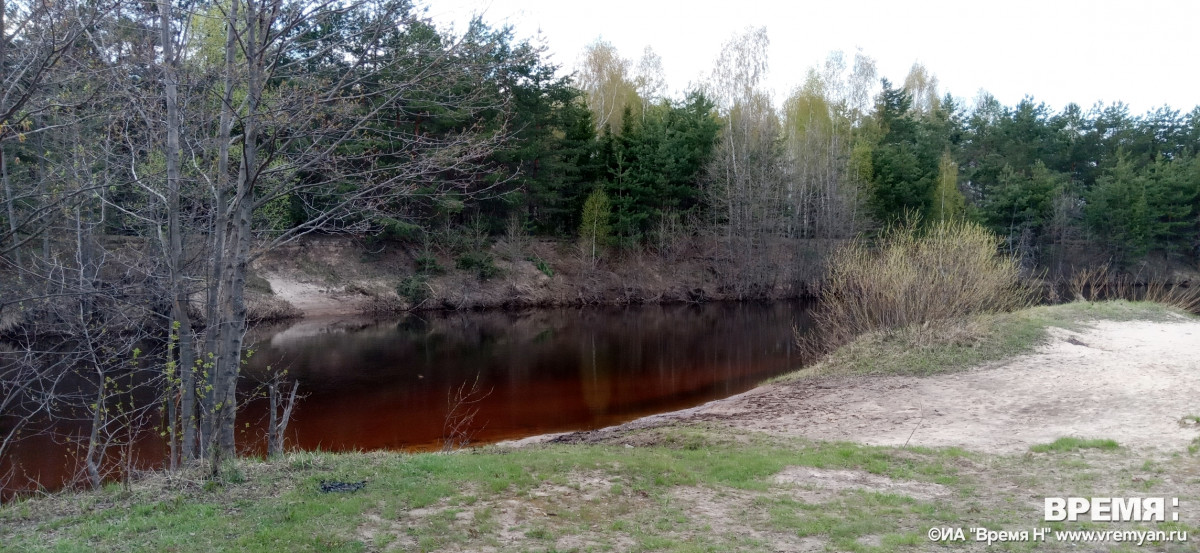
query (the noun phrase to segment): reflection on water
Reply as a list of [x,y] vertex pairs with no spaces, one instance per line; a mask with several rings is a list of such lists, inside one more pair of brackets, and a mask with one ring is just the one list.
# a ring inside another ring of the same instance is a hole
[[441,446],[451,390],[478,380],[487,397],[477,404],[473,441],[485,442],[549,432],[603,427],[647,414],[682,408],[737,393],[798,364],[791,327],[806,325],[804,305],[793,303],[756,304],[715,303],[711,304],[540,310],[520,312],[461,312],[412,315],[399,321],[332,324],[308,320],[284,329],[261,329],[248,371],[251,375],[268,367],[286,368],[306,396],[297,408],[289,433],[290,445],[308,449],[431,448]]
[[[807,305],[788,302],[771,304],[739,303],[479,312],[422,313],[387,321],[306,320],[285,326],[256,328],[247,341],[253,344],[242,392],[248,392],[269,368],[287,370],[288,377],[299,381],[302,395],[287,433],[287,448],[337,450],[360,449],[433,449],[442,446],[450,391],[477,381],[484,396],[468,433],[475,444],[545,433],[604,427],[649,414],[684,408],[744,391],[764,379],[800,365],[791,328],[808,328]],[[40,434],[20,443],[0,464],[0,477],[10,477],[7,489],[57,488],[78,474],[78,436],[86,435],[86,425],[59,423],[52,435]],[[251,401],[239,419],[239,441],[247,453],[264,454],[266,407],[261,399]],[[130,449],[121,452],[137,467],[160,466],[167,450],[156,428],[148,428]]]

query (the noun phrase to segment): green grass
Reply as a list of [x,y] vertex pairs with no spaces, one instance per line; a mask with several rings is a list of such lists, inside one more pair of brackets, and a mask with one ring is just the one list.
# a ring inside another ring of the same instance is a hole
[[977,315],[969,319],[867,334],[831,353],[813,366],[777,377],[772,381],[786,381],[817,377],[877,375],[881,374],[923,376],[960,370],[1031,352],[1048,339],[1047,328],[1056,327],[1078,331],[1086,328],[1090,322],[1103,320],[1116,321],[1140,320],[1170,321],[1193,317],[1182,311],[1151,302],[1130,302],[1121,300],[1105,302],[1080,302],[1050,306],[1038,306],[1011,313]]
[[[1096,467],[1068,456],[984,455],[954,449],[872,447],[847,443],[824,443],[727,430],[720,426],[696,425],[648,429],[623,435],[623,442],[643,445],[563,445],[510,449],[494,447],[451,454],[299,452],[273,462],[241,461],[242,483],[220,483],[207,490],[199,481],[157,479],[93,492],[64,493],[0,507],[0,552],[189,551],[328,551],[339,552],[463,550],[534,551],[771,551],[803,544],[831,551],[886,553],[928,550],[928,528],[980,525],[998,529],[1018,529],[1040,522],[1041,510],[1029,497],[1065,493],[1113,495],[1163,488],[1189,459],[1157,459],[1155,480],[1130,477],[1147,466],[1147,459],[1121,454]],[[894,489],[826,488],[821,478],[780,485],[774,478],[783,469],[796,466],[823,469],[826,474],[873,474],[908,484],[910,490],[942,489],[932,499],[912,497]],[[365,489],[354,493],[319,493],[320,479],[369,480]]]
[[1075,437],[1064,437],[1048,444],[1039,444],[1031,447],[1031,451],[1038,453],[1061,452],[1070,452],[1085,449],[1097,449],[1107,451],[1119,449],[1119,445],[1115,440],[1107,439],[1087,439]]
[[[758,438],[732,437],[702,428],[657,429],[640,435],[639,440],[663,442],[649,447],[597,446],[553,446],[508,450],[495,448],[452,454],[348,453],[298,453],[273,463],[241,461],[243,483],[212,486],[169,484],[137,485],[132,492],[109,489],[20,502],[0,509],[0,526],[17,531],[0,530],[0,551],[364,551],[379,547],[380,541],[428,550],[478,543],[499,530],[503,500],[530,501],[532,512],[554,513],[543,522],[519,522],[515,530],[535,548],[552,547],[557,537],[582,528],[603,528],[602,533],[627,534],[647,548],[681,548],[683,540],[662,541],[662,533],[691,530],[695,518],[672,499],[669,491],[683,486],[763,492],[771,487],[771,476],[790,465],[861,470],[897,478],[946,483],[958,482],[953,462],[962,451],[927,451],[914,458],[913,453],[841,443],[775,442]],[[603,479],[592,500],[578,499],[578,492],[533,493],[543,486],[570,487],[573,476],[583,473]],[[369,480],[365,489],[355,493],[319,493],[320,479]],[[879,529],[877,524],[838,525],[837,537]],[[457,516],[472,510],[474,521],[465,526]],[[863,501],[855,500],[843,506],[847,511],[861,509]],[[390,521],[374,532],[367,532],[375,519]],[[419,518],[409,514],[420,509],[431,511]],[[890,500],[875,498],[870,501],[883,505]],[[710,550],[723,549],[716,541]]]
[[930,505],[903,496],[874,492],[855,491],[847,494],[833,503],[838,507],[830,509],[831,504],[815,505],[800,503],[788,498],[774,499],[769,508],[771,524],[777,528],[792,531],[801,537],[828,536],[838,550],[855,551],[868,551],[876,549],[860,542],[861,537],[878,536],[883,545],[913,545],[913,532],[905,532],[900,527],[907,520],[922,518],[927,511],[923,507]]

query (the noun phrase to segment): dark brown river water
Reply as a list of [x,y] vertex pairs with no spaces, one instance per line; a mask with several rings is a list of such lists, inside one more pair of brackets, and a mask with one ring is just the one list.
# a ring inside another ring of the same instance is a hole
[[[522,311],[423,313],[386,321],[312,319],[281,326],[256,328],[248,339],[256,345],[244,373],[252,380],[268,368],[284,369],[299,382],[302,396],[287,432],[287,447],[338,451],[382,449],[428,450],[440,448],[447,437],[448,401],[456,389],[478,382],[477,413],[464,434],[477,444],[553,432],[600,428],[651,414],[685,408],[745,391],[763,380],[799,366],[792,328],[808,328],[808,305],[796,302],[637,306],[618,308],[548,309]],[[0,471],[17,465],[25,480],[35,474],[43,486],[54,487],[77,471],[70,448],[47,438],[24,441],[9,459],[0,461]],[[264,451],[265,405],[253,402],[238,421],[250,423],[240,439],[250,454]],[[164,445],[151,431],[140,440],[135,454],[140,460],[161,459]]]

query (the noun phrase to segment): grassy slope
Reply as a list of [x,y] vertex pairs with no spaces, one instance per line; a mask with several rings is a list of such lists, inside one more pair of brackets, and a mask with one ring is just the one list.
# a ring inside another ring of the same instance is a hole
[[1095,320],[1125,321],[1130,320],[1169,321],[1189,317],[1185,312],[1150,302],[1130,302],[1122,300],[1109,302],[1081,302],[1050,306],[1039,306],[1012,313],[981,315],[970,320],[927,327],[876,333],[862,337],[834,352],[814,366],[778,377],[778,382],[801,378],[887,374],[923,376],[972,367],[1031,352],[1046,339],[1049,326],[1076,330]]
[[[1153,459],[1122,447],[1048,447],[1020,456],[988,456],[953,449],[881,448],[732,432],[711,424],[656,428],[625,436],[610,446],[542,446],[513,450],[494,447],[453,454],[297,453],[273,464],[244,459],[230,481],[220,483],[153,477],[125,489],[116,484],[98,492],[66,493],[0,507],[0,551],[424,551],[428,550],[581,551],[631,550],[707,551],[821,548],[839,551],[923,551],[933,547],[924,536],[930,526],[980,526],[1024,531],[1036,526],[1113,529],[1112,525],[1042,523],[1041,496],[1153,494],[1200,498],[1200,479],[1187,452]],[[944,342],[918,354],[895,338],[880,339],[872,358],[911,372],[935,372],[1032,348],[1047,325],[1075,326],[1090,318],[1170,318],[1172,312],[1149,305],[1119,304],[1045,307],[977,322],[988,332],[966,343]],[[772,478],[789,465],[848,471],[851,479],[877,475],[911,487],[827,490],[820,484],[781,485]],[[369,481],[364,491],[346,494],[317,492],[319,480]],[[1078,551],[1077,545],[1050,542],[1003,544],[1008,550]],[[825,363],[845,362],[856,373],[867,346],[858,343]],[[1193,517],[1145,528],[1200,531]],[[912,491],[924,489],[940,491],[925,496]],[[903,369],[918,360],[920,368]]]

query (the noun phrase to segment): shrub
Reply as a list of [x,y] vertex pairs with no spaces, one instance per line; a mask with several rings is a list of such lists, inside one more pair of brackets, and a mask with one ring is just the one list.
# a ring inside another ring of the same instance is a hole
[[470,252],[460,255],[456,260],[456,266],[461,270],[475,272],[481,280],[486,280],[498,276],[501,271],[494,263],[494,259],[490,255],[479,252]]
[[377,262],[386,242],[415,240],[420,234],[422,230],[420,226],[387,217],[372,221],[378,226],[378,230],[366,237],[366,245],[369,251],[363,256],[363,262]]
[[419,304],[429,298],[430,294],[429,288],[425,281],[424,277],[419,275],[410,275],[401,281],[396,290],[397,294],[406,299],[413,305]]
[[418,272],[425,275],[437,275],[442,273],[443,269],[439,264],[435,256],[427,252],[418,256],[415,261]]
[[414,240],[423,232],[421,226],[399,220],[390,218],[383,218],[378,221],[380,229],[377,235],[378,239],[387,240]]
[[253,273],[247,273],[246,275],[245,288],[248,290],[261,293],[267,295],[275,295],[272,287],[269,281],[263,277]]
[[1098,301],[1120,299],[1131,301],[1147,301],[1157,303],[1200,314],[1200,287],[1173,281],[1168,277],[1154,276],[1143,278],[1133,275],[1114,272],[1106,265],[1085,269],[1075,274],[1068,284],[1069,293],[1075,300],[1090,301]]
[[247,311],[247,320],[253,322],[267,322],[280,321],[303,317],[303,311],[284,299],[276,296],[257,296],[247,297],[246,303]]
[[864,333],[960,318],[977,313],[1007,311],[1030,305],[1032,292],[1021,284],[1018,261],[1000,252],[1001,240],[978,224],[960,221],[941,221],[923,227],[911,221],[889,229],[874,245],[859,239],[839,249],[831,258],[827,280],[814,315],[826,347],[840,345]]
[[548,277],[553,277],[554,273],[553,268],[544,260],[539,257],[531,256],[526,259],[533,263],[537,269]]

